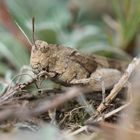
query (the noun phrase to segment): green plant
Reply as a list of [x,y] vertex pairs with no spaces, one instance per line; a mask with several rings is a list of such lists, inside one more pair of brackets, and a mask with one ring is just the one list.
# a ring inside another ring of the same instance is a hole
[[131,41],[132,41],[138,31],[138,29],[140,22],[140,15],[139,17],[140,9],[140,1],[138,0],[122,0],[124,1],[116,0],[112,0],[113,8],[117,17],[118,25],[118,27],[116,31],[117,31],[118,35],[117,37],[119,38],[118,45],[120,47],[124,49],[126,49]]

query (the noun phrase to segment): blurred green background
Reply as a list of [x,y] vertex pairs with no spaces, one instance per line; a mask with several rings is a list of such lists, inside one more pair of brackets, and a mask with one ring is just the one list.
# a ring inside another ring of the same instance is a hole
[[62,44],[66,46],[73,47],[85,52],[98,54],[110,57],[126,60],[130,60],[134,56],[140,56],[139,45],[139,34],[140,12],[140,1],[138,0],[74,0],[0,0],[0,76],[1,78],[0,83],[4,83],[19,71],[25,65],[29,65],[30,52],[31,48],[27,41],[21,32],[16,26],[15,21],[17,22],[27,35],[32,42],[32,17],[35,17],[35,38],[46,41],[49,43],[58,44]]

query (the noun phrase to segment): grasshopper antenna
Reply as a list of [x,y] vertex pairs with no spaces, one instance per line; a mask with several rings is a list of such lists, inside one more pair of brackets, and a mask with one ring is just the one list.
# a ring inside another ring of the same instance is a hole
[[35,43],[35,17],[32,17],[32,35],[33,43],[37,49],[37,47]]
[[27,40],[30,45],[32,46],[32,43],[29,38],[28,38],[26,34],[17,22],[15,20],[15,22],[17,26],[23,34]]

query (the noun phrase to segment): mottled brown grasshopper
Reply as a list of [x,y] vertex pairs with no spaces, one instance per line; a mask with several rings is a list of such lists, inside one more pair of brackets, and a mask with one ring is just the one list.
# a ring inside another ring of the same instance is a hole
[[127,65],[119,61],[117,61],[94,55],[89,55],[79,52],[78,50],[60,45],[52,44],[48,44],[47,42],[39,40],[35,41],[34,36],[34,17],[33,19],[33,43],[32,43],[28,40],[32,46],[30,62],[30,64],[34,72],[37,73],[43,72],[45,71],[47,76],[53,81],[62,85],[67,86],[77,85],[87,87],[93,90],[94,91],[101,91],[103,86],[102,83],[104,83],[104,88],[107,89],[112,88],[113,85],[118,81],[121,76],[122,72],[126,66]]
[[81,53],[75,49],[67,47],[61,46],[62,45],[49,44],[43,41],[38,40],[34,42],[36,43],[32,47],[31,57],[30,60],[30,64],[33,69],[36,73],[38,73],[42,71],[46,71],[48,74],[50,79],[65,86],[69,86],[78,84],[79,85],[91,88],[94,91],[99,91],[103,88],[100,86],[102,86],[101,82],[103,81],[104,83],[105,89],[109,89],[110,88],[118,81],[121,76],[121,71],[124,69],[125,65],[122,65],[118,60],[117,64],[114,60],[110,60],[102,57],[96,56],[89,56],[86,54]]
[[107,89],[112,88],[113,85],[118,81],[121,76],[122,72],[126,66],[126,64],[120,62],[105,58],[94,55],[89,55],[82,53],[75,49],[54,44],[48,44],[47,42],[39,40],[35,41],[34,40],[34,19],[33,21],[33,37],[34,45],[32,45],[32,49],[31,53],[30,64],[32,68],[36,73],[41,73],[39,72],[45,71],[51,80],[62,85],[67,86],[77,85],[84,86],[90,88],[94,91],[101,91],[102,89],[102,84],[100,83],[104,82],[104,88]]

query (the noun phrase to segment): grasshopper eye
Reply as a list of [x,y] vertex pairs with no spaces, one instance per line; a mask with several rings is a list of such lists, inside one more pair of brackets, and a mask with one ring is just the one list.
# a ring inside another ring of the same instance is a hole
[[40,50],[42,53],[46,53],[47,52],[49,48],[46,46],[40,46]]

